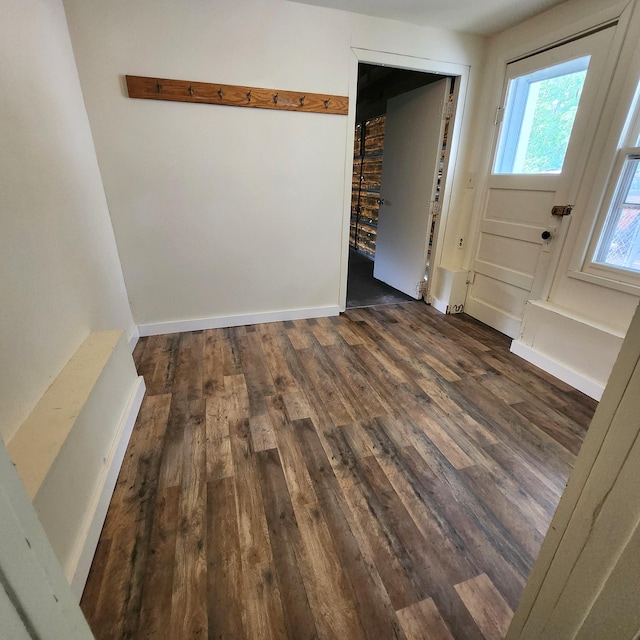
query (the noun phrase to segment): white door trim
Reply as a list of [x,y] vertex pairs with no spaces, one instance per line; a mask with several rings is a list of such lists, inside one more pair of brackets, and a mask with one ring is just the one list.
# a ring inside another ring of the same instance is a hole
[[340,311],[345,311],[346,305],[349,247],[349,231],[351,207],[351,187],[353,160],[353,133],[355,128],[357,91],[358,63],[378,64],[392,67],[452,76],[457,76],[454,94],[455,116],[453,120],[453,129],[450,133],[450,146],[447,176],[443,193],[441,195],[442,208],[438,230],[439,239],[433,241],[436,249],[432,259],[432,273],[441,260],[442,244],[451,197],[451,187],[454,181],[457,155],[460,147],[460,136],[465,114],[470,67],[466,65],[362,48],[352,47],[353,55],[350,64],[349,101],[349,111],[347,119],[347,133],[345,143],[345,162],[342,241],[339,294]]
[[640,629],[640,618],[636,599],[630,607],[627,598],[638,597],[640,590],[636,572],[628,573],[631,553],[638,565],[637,543],[640,532],[640,501],[637,489],[637,459],[640,454],[640,424],[637,419],[640,408],[640,305],[630,327],[613,370],[539,554],[505,640],[542,640],[546,638],[615,638],[631,640]]
[[8,596],[9,604],[5,598],[5,604],[13,608],[30,635],[39,638],[64,638],[68,640],[89,640],[93,637],[43,529],[24,487],[0,438],[0,585]]

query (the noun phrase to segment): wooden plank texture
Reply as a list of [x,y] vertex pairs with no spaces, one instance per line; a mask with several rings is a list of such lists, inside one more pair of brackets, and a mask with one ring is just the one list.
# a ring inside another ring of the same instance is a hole
[[567,479],[595,405],[590,400],[509,353],[509,340],[466,316],[443,316],[419,301],[370,309],[351,310],[339,317],[275,323],[142,338],[136,348],[136,362],[149,387],[116,486],[81,605],[97,639],[140,638],[291,639],[416,640],[490,640],[504,635]]
[[126,75],[126,80],[129,98],[136,98],[211,104],[231,106],[343,115],[348,113],[348,97],[334,95],[289,91],[183,80],[134,76]]

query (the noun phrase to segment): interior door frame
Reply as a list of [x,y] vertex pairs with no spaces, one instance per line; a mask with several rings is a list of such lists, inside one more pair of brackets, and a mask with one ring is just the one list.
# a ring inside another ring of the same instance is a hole
[[461,131],[464,120],[470,71],[470,67],[466,65],[373,50],[351,47],[352,57],[350,64],[349,109],[347,120],[347,133],[345,143],[345,169],[342,238],[340,273],[339,302],[340,311],[344,311],[346,307],[349,249],[349,233],[351,206],[351,182],[353,162],[353,133],[356,123],[358,63],[364,63],[456,77],[454,92],[454,105],[453,126],[449,133],[449,144],[447,178],[440,197],[441,210],[434,240],[435,251],[432,257],[431,273],[433,274],[440,263],[442,252],[442,238],[444,234],[455,174],[457,157],[460,145]]

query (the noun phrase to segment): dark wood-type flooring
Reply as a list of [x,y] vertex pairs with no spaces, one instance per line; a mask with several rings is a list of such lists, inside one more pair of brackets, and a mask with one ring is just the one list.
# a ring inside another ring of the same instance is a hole
[[509,353],[509,339],[466,316],[441,315],[420,301],[369,309],[351,310],[337,318],[288,322],[151,337],[140,340],[134,356],[148,387],[116,487],[81,605],[97,638],[237,639],[448,640],[493,640],[503,637],[557,503],[595,407],[595,402]]

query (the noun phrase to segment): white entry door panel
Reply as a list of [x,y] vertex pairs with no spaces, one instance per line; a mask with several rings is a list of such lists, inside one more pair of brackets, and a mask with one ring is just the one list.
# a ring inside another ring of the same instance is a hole
[[526,302],[539,297],[545,285],[554,244],[559,218],[550,214],[554,205],[572,205],[603,100],[599,90],[609,47],[616,29],[612,27],[508,65],[501,105],[502,121],[495,143],[476,256],[472,266],[473,276],[465,307],[466,312],[513,338],[518,336]]
[[434,197],[441,154],[444,128],[443,109],[449,95],[450,80],[447,78],[389,100],[387,108],[381,187],[381,193],[374,270],[374,277],[418,300],[420,296],[427,258],[430,228],[430,206]]

